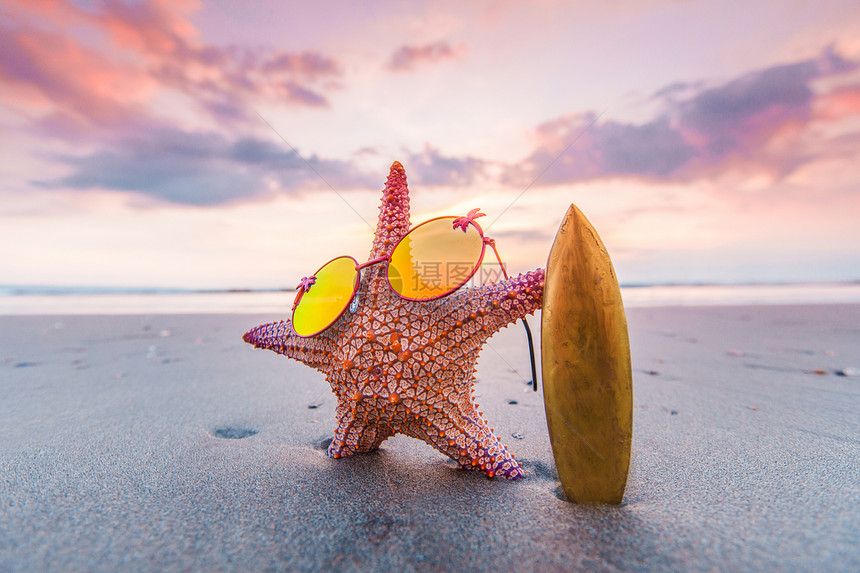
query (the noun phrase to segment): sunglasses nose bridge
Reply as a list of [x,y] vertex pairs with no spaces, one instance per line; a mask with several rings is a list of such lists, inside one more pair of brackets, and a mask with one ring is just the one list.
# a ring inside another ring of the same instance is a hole
[[[361,270],[367,267],[377,264],[390,261],[390,255],[383,255],[374,259],[373,259],[360,264],[356,263],[355,270],[360,274]],[[348,307],[350,312],[355,312],[358,307],[361,288],[357,288],[354,293]]]
[[384,255],[368,261],[364,263],[357,264],[355,268],[358,272],[359,271],[365,268],[379,263],[386,262],[390,261],[390,255]]

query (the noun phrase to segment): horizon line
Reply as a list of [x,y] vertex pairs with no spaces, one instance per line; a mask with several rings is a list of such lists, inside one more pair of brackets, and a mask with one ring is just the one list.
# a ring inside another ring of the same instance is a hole
[[[236,294],[296,292],[296,288],[280,287],[239,287],[217,288],[162,287],[120,286],[12,284],[0,284],[0,296],[65,296],[88,295],[148,295],[193,294]],[[794,286],[845,286],[860,285],[860,278],[844,280],[802,281],[748,281],[726,282],[700,281],[665,281],[620,283],[620,287],[626,289],[653,288],[690,287],[771,287]]]

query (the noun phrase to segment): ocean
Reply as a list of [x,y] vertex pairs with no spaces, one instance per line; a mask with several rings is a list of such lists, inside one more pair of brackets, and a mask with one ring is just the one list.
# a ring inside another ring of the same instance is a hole
[[[295,293],[290,291],[188,291],[172,289],[125,289],[66,287],[30,287],[0,286],[0,315],[58,315],[91,314],[102,315],[147,314],[262,314],[288,317]],[[755,285],[663,285],[621,286],[625,307],[745,305],[860,303],[860,282],[847,283]]]

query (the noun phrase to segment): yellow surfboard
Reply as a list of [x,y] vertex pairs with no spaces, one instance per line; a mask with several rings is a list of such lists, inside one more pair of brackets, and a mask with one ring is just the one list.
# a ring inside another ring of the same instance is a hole
[[627,324],[619,286],[609,255],[595,229],[577,207],[571,204],[558,231],[548,259],[542,310],[541,333],[542,380],[547,421],[555,461],[566,497],[571,502],[620,504],[626,487],[632,440],[632,374]]

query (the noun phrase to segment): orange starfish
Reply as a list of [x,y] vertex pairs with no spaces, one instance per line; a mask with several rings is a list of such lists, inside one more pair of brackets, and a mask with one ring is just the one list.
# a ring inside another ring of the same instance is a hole
[[[397,432],[421,439],[465,467],[512,479],[523,477],[525,472],[488,425],[472,396],[476,362],[483,344],[498,330],[541,308],[545,274],[543,269],[477,288],[463,288],[443,298],[426,301],[405,300],[392,291],[387,281],[384,265],[373,265],[362,270],[357,307],[346,312],[324,331],[311,337],[299,337],[288,320],[259,326],[243,335],[246,342],[296,359],[324,373],[337,399],[337,429],[327,452],[334,459],[378,448],[383,441]],[[377,228],[368,261],[386,256],[409,229],[409,199],[405,171],[398,161],[392,164],[382,198]]]

